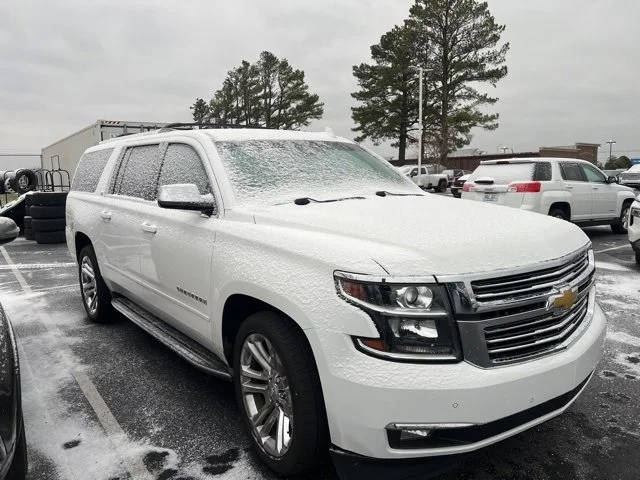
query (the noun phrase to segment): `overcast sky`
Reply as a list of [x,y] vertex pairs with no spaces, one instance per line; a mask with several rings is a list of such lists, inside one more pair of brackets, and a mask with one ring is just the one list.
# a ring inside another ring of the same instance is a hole
[[[353,138],[350,108],[353,104],[350,94],[356,87],[351,71],[352,65],[369,60],[369,45],[377,43],[381,35],[407,16],[411,0],[348,0],[118,1],[58,1],[3,0],[0,4],[0,152],[40,152],[41,148],[99,119],[170,122],[192,120],[188,107],[196,96],[207,98],[219,87],[227,71],[244,59],[254,61],[262,50],[269,50],[305,71],[309,85],[325,103],[325,116],[311,126],[318,130],[330,125],[337,134]],[[492,133],[476,129],[471,146],[493,153],[501,145],[520,151],[537,150],[538,146],[567,145],[578,141],[599,143],[613,137],[618,142],[614,149],[640,158],[640,63],[639,34],[640,3],[636,0],[536,0],[489,0],[489,8],[499,22],[507,25],[504,39],[512,44],[508,57],[509,75],[499,83],[495,93],[501,100],[493,108],[500,113],[500,128]],[[388,157],[394,150],[382,145],[377,151]]]

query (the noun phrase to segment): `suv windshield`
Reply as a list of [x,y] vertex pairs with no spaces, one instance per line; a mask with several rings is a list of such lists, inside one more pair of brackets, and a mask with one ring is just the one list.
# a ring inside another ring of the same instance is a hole
[[214,142],[234,192],[238,204],[272,204],[290,201],[299,197],[311,197],[317,199],[327,199],[371,193],[381,190],[393,192],[415,192],[415,186],[398,171],[354,144],[326,141],[296,140],[246,140]]
[[516,163],[492,164],[481,164],[471,175],[468,180],[473,181],[478,178],[485,177],[492,178],[497,185],[520,181],[530,181],[534,180],[541,181],[546,181],[551,180],[551,165],[547,162],[533,162],[527,163],[520,162]]

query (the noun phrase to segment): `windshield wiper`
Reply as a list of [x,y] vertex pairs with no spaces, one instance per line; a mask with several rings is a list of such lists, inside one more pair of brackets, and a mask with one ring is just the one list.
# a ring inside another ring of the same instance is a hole
[[303,197],[295,199],[294,202],[297,205],[306,205],[312,202],[315,203],[328,203],[342,201],[346,200],[365,199],[365,197],[361,196],[353,196],[351,197],[346,197],[333,199],[321,200],[316,199],[309,197]]
[[424,196],[424,194],[420,193],[395,193],[387,191],[376,191],[375,193],[376,195],[381,197],[390,196]]

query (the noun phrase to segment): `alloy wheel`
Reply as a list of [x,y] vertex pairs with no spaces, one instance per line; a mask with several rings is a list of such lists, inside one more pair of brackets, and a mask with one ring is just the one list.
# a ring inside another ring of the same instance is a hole
[[259,445],[268,455],[278,458],[284,456],[289,449],[293,435],[293,418],[291,390],[285,368],[279,356],[270,341],[261,334],[254,333],[246,337],[242,346],[240,357],[240,385],[245,412],[248,417],[254,437]]
[[91,259],[88,256],[82,257],[80,278],[82,291],[85,305],[90,315],[94,315],[97,311],[98,305],[97,286],[95,274]]

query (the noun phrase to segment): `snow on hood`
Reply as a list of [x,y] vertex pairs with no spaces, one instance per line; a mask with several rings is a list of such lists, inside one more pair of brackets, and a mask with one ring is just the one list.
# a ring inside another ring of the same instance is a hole
[[311,203],[307,205],[286,204],[252,210],[254,221],[259,225],[279,226],[304,230],[310,234],[323,233],[335,238],[334,248],[339,248],[341,243],[362,240],[362,249],[353,255],[369,256],[392,275],[456,274],[482,272],[523,266],[557,258],[573,252],[589,243],[588,237],[576,226],[570,223],[539,214],[511,208],[432,195],[399,197],[368,197],[363,200],[349,200],[330,203]]

